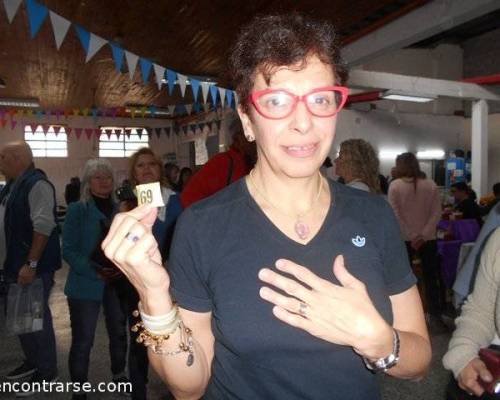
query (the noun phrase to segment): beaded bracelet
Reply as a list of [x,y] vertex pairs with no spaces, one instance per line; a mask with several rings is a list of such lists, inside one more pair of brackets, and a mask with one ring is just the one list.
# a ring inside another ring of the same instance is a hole
[[[174,314],[171,315],[172,311],[168,313],[169,319],[174,315],[173,320],[166,323],[160,323],[161,326],[168,326],[168,329],[159,332],[155,330],[151,331],[145,324],[144,320],[139,321],[131,327],[131,331],[138,333],[138,336],[135,341],[142,344],[149,349],[155,354],[169,356],[174,356],[184,352],[188,352],[188,356],[186,364],[189,368],[194,362],[194,349],[191,329],[185,326],[179,314],[177,306],[175,306],[176,309]],[[166,351],[162,349],[163,343],[168,340],[173,333],[177,330],[178,327],[180,330],[180,336],[179,349],[171,351]],[[137,310],[133,312],[133,317],[140,317],[148,319],[149,316]],[[139,309],[141,309],[141,305],[139,303]]]

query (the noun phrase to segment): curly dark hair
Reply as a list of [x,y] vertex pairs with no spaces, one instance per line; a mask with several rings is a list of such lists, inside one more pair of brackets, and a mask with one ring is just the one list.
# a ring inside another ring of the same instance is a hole
[[249,24],[242,28],[230,52],[228,73],[229,78],[239,97],[239,101],[245,114],[249,112],[249,97],[257,74],[262,73],[267,83],[269,82],[273,68],[279,66],[298,65],[298,68],[304,68],[306,59],[312,55],[316,55],[324,64],[331,65],[337,82],[344,82],[347,77],[347,72],[341,60],[337,36],[331,23],[318,21],[297,13],[282,15],[257,16]]
[[342,153],[342,163],[350,172],[350,173],[354,178],[359,179],[367,185],[372,193],[381,193],[381,189],[379,177],[379,160],[375,151],[370,143],[362,139],[350,139],[341,143],[340,148],[340,153]]

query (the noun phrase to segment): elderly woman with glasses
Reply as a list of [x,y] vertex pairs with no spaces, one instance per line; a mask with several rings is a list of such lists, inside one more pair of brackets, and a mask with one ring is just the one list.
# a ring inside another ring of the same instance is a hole
[[333,27],[292,13],[292,15],[257,17],[239,34],[230,59],[232,79],[240,100],[238,111],[248,140],[257,142],[258,161],[249,176],[185,210],[178,223],[167,269],[163,268],[151,231],[156,211],[144,206],[117,217],[102,247],[136,287],[140,296],[137,315],[142,319],[137,327],[148,349],[151,363],[178,399],[223,399],[380,399],[378,381],[373,371],[382,371],[395,377],[417,379],[423,376],[430,362],[431,352],[420,300],[394,215],[384,199],[328,181],[319,172],[335,137],[336,115],[345,104],[348,89],[340,85],[341,68]]
[[[68,208],[63,229],[63,257],[69,266],[69,272],[64,291],[67,296],[71,323],[72,340],[69,357],[69,369],[72,382],[82,384],[88,380],[89,359],[101,306],[104,310],[106,326],[108,332],[112,374],[115,381],[124,381],[126,377],[125,368],[126,364],[127,344],[125,301],[123,290],[122,274],[102,253],[100,245],[110,226],[112,218],[117,211],[117,206],[112,196],[114,185],[113,172],[110,162],[104,159],[92,159],[87,161],[83,172],[81,201],[71,203]],[[75,393],[72,399],[86,399],[86,393]]]

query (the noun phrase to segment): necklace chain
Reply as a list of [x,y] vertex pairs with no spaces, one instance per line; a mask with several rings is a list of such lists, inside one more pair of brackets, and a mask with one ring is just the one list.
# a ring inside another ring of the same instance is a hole
[[249,181],[251,185],[263,200],[279,212],[295,219],[294,229],[300,239],[305,240],[309,236],[310,230],[309,225],[303,222],[302,218],[311,212],[311,211],[318,201],[322,191],[323,187],[323,179],[320,173],[319,175],[320,181],[317,195],[307,210],[301,213],[297,213],[296,215],[292,215],[282,210],[278,207],[261,192],[255,183],[254,173],[255,169],[252,169],[249,175]]

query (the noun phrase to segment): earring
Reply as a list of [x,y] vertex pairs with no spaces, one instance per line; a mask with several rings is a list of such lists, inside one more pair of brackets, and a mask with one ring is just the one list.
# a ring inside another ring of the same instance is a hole
[[250,135],[247,135],[245,136],[248,142],[252,142],[256,139],[254,137]]

